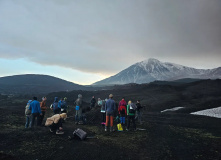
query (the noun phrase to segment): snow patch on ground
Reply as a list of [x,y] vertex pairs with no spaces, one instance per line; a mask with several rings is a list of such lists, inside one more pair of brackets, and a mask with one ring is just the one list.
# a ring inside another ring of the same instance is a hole
[[175,108],[168,109],[161,111],[161,113],[169,111],[176,111],[185,107],[173,107]]
[[217,108],[208,109],[196,112],[190,113],[196,115],[200,115],[212,117],[221,118],[221,107],[217,107]]

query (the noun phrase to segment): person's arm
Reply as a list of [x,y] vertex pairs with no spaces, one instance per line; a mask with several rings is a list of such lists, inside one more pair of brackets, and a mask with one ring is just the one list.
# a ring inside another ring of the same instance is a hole
[[30,110],[32,110],[32,107],[30,102],[29,109]]
[[40,106],[40,105],[39,101],[37,104],[38,111],[41,115],[42,114]]
[[127,106],[127,116],[129,113],[129,108],[127,104],[126,108]]

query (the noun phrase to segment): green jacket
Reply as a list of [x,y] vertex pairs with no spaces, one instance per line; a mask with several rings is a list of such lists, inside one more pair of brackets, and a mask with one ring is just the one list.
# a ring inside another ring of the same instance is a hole
[[129,111],[130,105],[127,105],[127,115],[131,116],[135,116],[135,113],[130,113]]

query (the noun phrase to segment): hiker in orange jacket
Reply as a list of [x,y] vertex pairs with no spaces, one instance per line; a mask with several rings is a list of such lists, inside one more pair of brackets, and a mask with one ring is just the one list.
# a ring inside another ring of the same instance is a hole
[[41,101],[40,106],[42,114],[42,115],[39,116],[39,118],[38,125],[41,126],[42,124],[42,122],[44,118],[47,107],[46,106],[46,102],[47,98],[46,97],[42,97],[42,103]]

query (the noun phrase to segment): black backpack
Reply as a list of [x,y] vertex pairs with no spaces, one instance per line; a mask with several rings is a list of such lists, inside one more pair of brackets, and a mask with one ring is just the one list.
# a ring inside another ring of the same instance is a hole
[[129,107],[129,113],[131,113],[135,114],[136,108],[137,108],[135,104],[131,103]]

